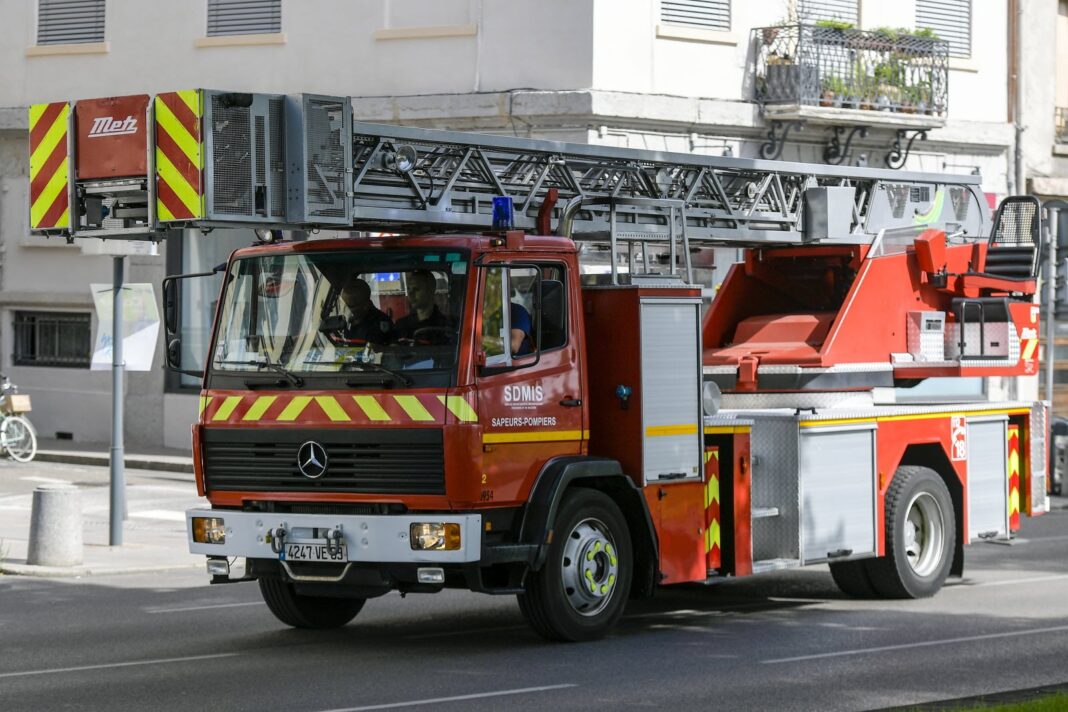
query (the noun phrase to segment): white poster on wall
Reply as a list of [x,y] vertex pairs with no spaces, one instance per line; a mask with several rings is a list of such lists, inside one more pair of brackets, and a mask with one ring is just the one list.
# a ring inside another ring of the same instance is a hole
[[[152,283],[124,284],[122,302],[123,359],[127,371],[150,371],[155,353],[160,321]],[[90,284],[96,310],[98,327],[90,370],[106,370],[112,368],[113,344],[113,286],[106,284]]]

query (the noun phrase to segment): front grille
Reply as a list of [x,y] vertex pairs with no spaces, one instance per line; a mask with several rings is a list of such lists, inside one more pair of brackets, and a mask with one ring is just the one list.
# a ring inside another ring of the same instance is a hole
[[[206,488],[210,491],[312,492],[397,494],[444,494],[444,459],[442,433],[440,429],[300,431],[226,428],[202,430],[202,447]],[[327,472],[318,479],[310,479],[301,474],[297,461],[297,450],[307,441],[315,441],[325,448],[328,458]]]

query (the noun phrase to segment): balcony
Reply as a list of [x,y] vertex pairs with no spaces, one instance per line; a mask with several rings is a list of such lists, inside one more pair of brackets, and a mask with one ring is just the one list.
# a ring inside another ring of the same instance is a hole
[[800,24],[757,28],[752,31],[752,45],[757,49],[755,59],[755,100],[763,105],[765,116],[771,120],[798,120],[827,124],[880,125],[897,128],[922,129],[944,126],[948,106],[948,41],[890,30],[868,31],[828,26]]

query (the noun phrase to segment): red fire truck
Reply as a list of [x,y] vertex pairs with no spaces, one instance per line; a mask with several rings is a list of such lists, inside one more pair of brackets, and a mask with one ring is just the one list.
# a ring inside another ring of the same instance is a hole
[[[585,640],[603,635],[619,619],[629,598],[651,596],[657,587],[824,563],[846,594],[901,598],[930,596],[963,568],[966,543],[1012,536],[1021,515],[1046,511],[1047,407],[1041,402],[931,402],[897,397],[927,378],[1013,376],[1036,373],[1039,204],[1028,197],[1007,198],[991,219],[976,177],[688,155],[353,123],[348,98],[196,91],[37,106],[31,110],[32,229],[78,238],[161,239],[172,229],[256,227],[263,238],[208,274],[169,276],[164,286],[169,365],[204,377],[192,440],[197,486],[212,506],[186,513],[191,552],[204,554],[214,583],[256,580],[271,611],[291,627],[336,627],[352,621],[368,599],[393,591],[432,593],[450,587],[516,597],[534,630],[552,640]],[[181,296],[189,278],[222,279],[204,371],[183,365]],[[70,132],[59,193],[42,194],[49,167],[37,143],[55,126]],[[708,287],[718,248],[745,249],[717,290]],[[284,228],[361,231],[339,239],[274,240]]]

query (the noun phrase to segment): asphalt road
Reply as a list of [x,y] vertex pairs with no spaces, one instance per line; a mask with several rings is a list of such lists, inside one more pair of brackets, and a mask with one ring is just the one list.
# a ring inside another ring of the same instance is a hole
[[632,604],[619,630],[601,642],[565,645],[544,643],[525,628],[513,598],[494,598],[461,592],[376,598],[346,629],[324,632],[295,631],[278,624],[260,601],[255,584],[207,587],[206,576],[192,571],[70,580],[0,576],[0,710],[96,709],[355,710],[430,706],[442,709],[530,710],[641,708],[753,710],[859,710],[911,704],[1068,682],[1068,510],[1025,521],[1022,541],[1011,546],[985,544],[969,547],[966,576],[927,601],[850,601],[839,594],[824,567],[772,574],[716,584],[665,589],[652,601]]

